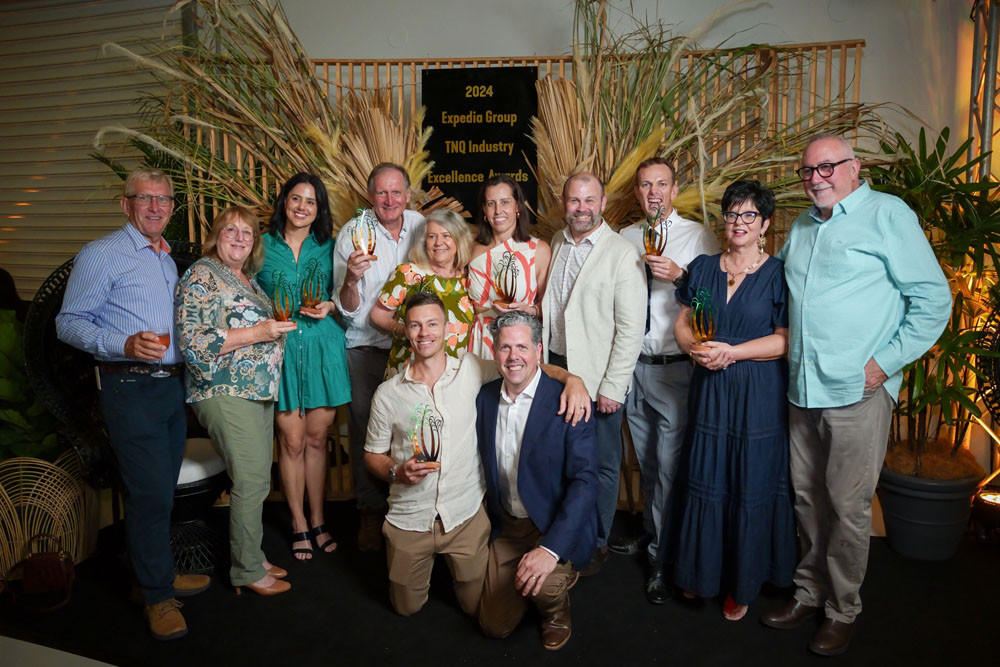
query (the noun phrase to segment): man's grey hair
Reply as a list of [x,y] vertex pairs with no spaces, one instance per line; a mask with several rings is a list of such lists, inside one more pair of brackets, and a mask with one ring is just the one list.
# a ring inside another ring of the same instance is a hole
[[148,167],[140,167],[129,173],[124,185],[124,194],[127,198],[135,193],[136,185],[140,182],[160,183],[165,184],[169,187],[171,196],[173,195],[173,184],[169,176],[165,174],[162,170]]
[[536,345],[540,344],[542,339],[542,322],[536,317],[522,311],[513,310],[501,314],[490,323],[489,330],[493,338],[495,345],[499,338],[499,333],[504,328],[524,325],[530,328],[532,343]]
[[856,157],[852,145],[844,137],[834,134],[822,132],[814,135],[810,138],[803,152],[803,155],[810,146],[819,141],[826,140],[834,140],[846,151],[847,155],[850,159],[856,159]]

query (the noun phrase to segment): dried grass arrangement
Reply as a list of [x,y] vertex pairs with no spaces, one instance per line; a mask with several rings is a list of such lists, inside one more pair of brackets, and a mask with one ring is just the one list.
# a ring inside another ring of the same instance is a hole
[[[93,142],[99,151],[106,134],[123,134],[171,157],[180,165],[174,177],[187,193],[190,209],[203,226],[210,224],[214,209],[233,203],[251,206],[263,220],[270,216],[272,201],[282,182],[302,170],[316,174],[328,188],[337,229],[365,202],[368,170],[381,161],[394,161],[407,167],[412,183],[419,183],[431,166],[424,148],[429,132],[422,131],[419,118],[404,121],[391,117],[387,96],[375,90],[352,93],[343,113],[330,104],[323,85],[278,4],[263,0],[180,0],[169,12],[189,11],[194,18],[200,38],[184,46],[159,52],[155,57],[147,57],[111,43],[104,48],[122,51],[160,80],[167,93],[144,100],[143,128],[103,127]],[[456,207],[458,203],[415,190],[415,200]]]
[[[775,127],[768,116],[768,97],[775,77],[781,72],[776,48],[753,45],[737,48],[713,48],[692,53],[696,38],[743,1],[724,6],[690,36],[673,36],[661,22],[647,23],[626,15],[618,22],[633,26],[620,32],[609,24],[607,1],[576,0],[573,81],[549,77],[538,82],[539,114],[533,125],[533,138],[537,147],[541,236],[562,228],[560,196],[564,180],[575,171],[590,170],[605,182],[608,202],[605,218],[612,224],[628,222],[640,216],[633,192],[634,170],[641,161],[656,154],[673,160],[680,170],[681,193],[674,203],[680,214],[707,221],[718,217],[717,203],[727,183],[748,176],[767,181],[782,202],[801,202],[802,193],[788,165],[797,160],[809,136],[819,131],[882,137],[884,126],[876,114],[877,105],[837,103],[821,106],[787,126]],[[716,165],[709,159],[719,148],[737,140],[740,150]]]

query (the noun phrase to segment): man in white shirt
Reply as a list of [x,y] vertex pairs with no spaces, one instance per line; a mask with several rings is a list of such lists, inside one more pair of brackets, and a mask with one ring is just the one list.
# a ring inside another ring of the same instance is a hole
[[[456,597],[465,613],[476,614],[485,573],[490,524],[482,504],[485,485],[476,442],[476,409],[471,397],[477,395],[483,383],[498,377],[495,364],[468,353],[453,358],[444,351],[445,308],[434,292],[418,292],[407,298],[405,321],[413,356],[405,371],[382,384],[374,394],[368,428],[364,462],[374,476],[389,483],[388,513],[381,531],[386,538],[391,604],[400,615],[412,615],[426,603],[435,554],[445,555],[454,579]],[[589,400],[580,378],[572,378],[564,394],[566,419],[575,421],[589,416]]]
[[[643,252],[648,289],[646,329],[641,352],[633,374],[632,389],[626,400],[625,412],[639,465],[644,506],[642,535],[624,537],[610,543],[610,550],[632,555],[646,545],[649,567],[645,590],[647,598],[652,604],[663,604],[669,596],[663,570],[666,542],[664,530],[686,424],[688,388],[693,367],[688,356],[682,353],[674,338],[673,326],[680,309],[674,289],[685,278],[687,265],[698,255],[719,252],[718,244],[708,228],[703,224],[682,218],[673,207],[673,200],[679,192],[673,164],[662,158],[654,157],[641,162],[636,171],[635,195],[647,219],[624,228],[620,235]],[[661,254],[646,254],[643,233],[650,229],[662,249]]]
[[[411,247],[414,227],[424,219],[419,213],[407,209],[410,199],[409,176],[402,166],[382,162],[371,171],[368,182],[368,197],[372,206],[347,223],[337,236],[334,254],[334,299],[342,315],[346,330],[347,358],[352,394],[349,412],[350,450],[356,502],[361,515],[358,548],[363,551],[377,551],[382,545],[380,528],[386,509],[386,494],[381,485],[371,477],[363,464],[363,454],[371,400],[384,375],[391,345],[391,336],[375,328],[369,320],[369,314],[385,283],[399,264],[406,262]],[[374,234],[376,241],[371,255],[366,247],[356,248],[353,239],[358,238],[364,246],[369,234]]]
[[585,576],[597,573],[607,558],[607,543],[617,504],[620,474],[622,409],[642,343],[646,306],[646,288],[642,259],[635,247],[612,230],[602,218],[606,202],[602,183],[591,173],[577,173],[568,179],[562,192],[567,227],[553,236],[549,279],[543,302],[543,337],[548,361],[582,377],[594,402],[596,415],[598,482],[598,523],[597,546],[590,564],[581,574]]
[[526,610],[529,597],[542,615],[542,642],[545,649],[556,650],[565,645],[571,633],[568,591],[579,577],[573,568],[587,565],[596,543],[596,442],[593,421],[570,426],[559,415],[561,385],[540,370],[542,325],[536,317],[520,311],[502,313],[491,325],[496,363],[504,380],[484,385],[477,400],[477,430],[479,449],[485,472],[487,506],[492,526],[492,538],[479,617],[482,629],[488,636],[505,637],[515,629]]

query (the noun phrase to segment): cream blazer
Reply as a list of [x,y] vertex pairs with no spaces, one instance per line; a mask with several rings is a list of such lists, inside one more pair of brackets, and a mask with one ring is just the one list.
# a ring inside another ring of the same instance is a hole
[[[583,379],[592,400],[597,400],[598,394],[620,403],[624,402],[644,338],[647,293],[645,273],[639,249],[609,228],[601,235],[584,264],[571,291],[565,314],[567,364],[570,371]],[[564,233],[561,229],[552,238],[548,283],[542,303],[544,354],[547,360],[554,289],[552,270],[565,239]]]

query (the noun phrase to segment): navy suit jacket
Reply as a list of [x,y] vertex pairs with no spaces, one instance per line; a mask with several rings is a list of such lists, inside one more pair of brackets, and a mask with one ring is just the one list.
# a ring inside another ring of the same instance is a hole
[[[563,385],[540,371],[541,376],[525,426],[518,467],[518,493],[534,524],[544,536],[540,544],[556,553],[562,561],[571,561],[581,569],[589,563],[596,545],[597,519],[596,496],[597,490],[595,418],[572,427],[557,414]],[[503,509],[499,495],[496,443],[496,428],[502,379],[484,385],[477,398],[477,429],[478,443],[486,480],[487,509],[492,525],[491,540],[497,536],[502,525]]]

